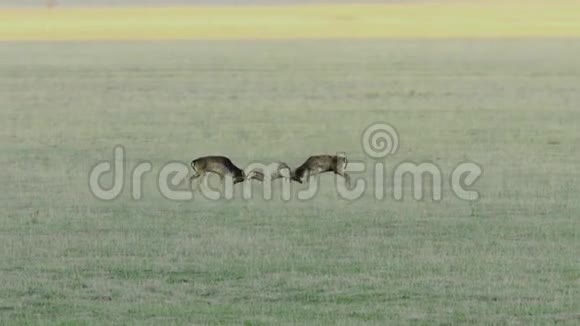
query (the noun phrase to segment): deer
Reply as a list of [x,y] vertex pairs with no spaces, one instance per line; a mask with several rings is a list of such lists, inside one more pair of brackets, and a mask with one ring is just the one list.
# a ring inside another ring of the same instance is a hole
[[338,155],[317,155],[311,156],[301,165],[291,173],[291,180],[295,181],[299,183],[303,183],[302,179],[306,176],[306,181],[310,182],[310,177],[321,173],[332,172],[343,177],[348,186],[350,183],[350,176],[346,173],[344,171],[348,163],[346,156],[343,153]]
[[224,156],[207,156],[194,159],[191,163],[194,175],[190,177],[190,184],[196,179],[211,172],[219,175],[222,182],[226,176],[232,176],[234,185],[249,179],[263,180],[263,173],[256,171],[252,171],[247,175],[243,170],[238,167],[228,158]]

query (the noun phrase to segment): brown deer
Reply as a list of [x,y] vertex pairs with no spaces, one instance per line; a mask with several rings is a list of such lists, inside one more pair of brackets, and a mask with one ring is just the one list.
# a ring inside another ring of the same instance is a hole
[[291,173],[291,179],[300,183],[303,183],[302,179],[306,176],[306,181],[309,182],[311,176],[326,172],[332,172],[343,177],[348,186],[350,183],[350,176],[346,173],[344,171],[348,163],[347,159],[345,155],[314,155],[316,156],[311,156],[301,165]]
[[191,162],[191,166],[194,172],[194,175],[190,177],[190,183],[192,183],[194,179],[198,178],[210,172],[212,172],[219,175],[222,181],[227,176],[232,176],[234,184],[242,182],[248,179],[252,179],[263,180],[263,173],[256,171],[251,171],[247,176],[243,169],[238,168],[229,158],[222,156],[206,156],[195,159]]

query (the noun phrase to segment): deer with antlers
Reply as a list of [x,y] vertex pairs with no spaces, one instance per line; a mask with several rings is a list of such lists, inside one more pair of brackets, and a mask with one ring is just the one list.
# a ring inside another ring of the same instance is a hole
[[196,179],[209,173],[214,173],[220,176],[222,182],[226,176],[232,177],[234,185],[249,179],[263,180],[264,174],[258,171],[252,171],[248,174],[238,167],[228,158],[224,156],[206,156],[195,159],[190,163],[194,173],[190,178],[190,184]]
[[303,183],[302,179],[306,176],[306,181],[309,182],[311,176],[327,172],[332,172],[343,177],[348,186],[350,183],[350,177],[344,170],[348,163],[346,156],[343,153],[338,155],[317,155],[311,156],[301,165],[291,173],[291,179],[297,182]]

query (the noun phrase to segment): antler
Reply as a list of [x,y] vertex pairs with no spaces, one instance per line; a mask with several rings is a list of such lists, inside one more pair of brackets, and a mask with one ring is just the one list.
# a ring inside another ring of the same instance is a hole
[[264,173],[260,171],[258,171],[254,169],[254,170],[249,171],[247,177],[248,180],[254,179],[260,181],[264,181]]

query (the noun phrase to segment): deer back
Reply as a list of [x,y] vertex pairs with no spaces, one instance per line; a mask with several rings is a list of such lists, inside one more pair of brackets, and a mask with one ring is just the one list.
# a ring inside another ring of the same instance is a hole
[[229,158],[222,156],[206,156],[193,160],[191,164],[193,169],[199,172],[212,171],[220,172],[225,175],[227,174],[232,176],[237,177],[243,176],[243,171],[234,164]]

